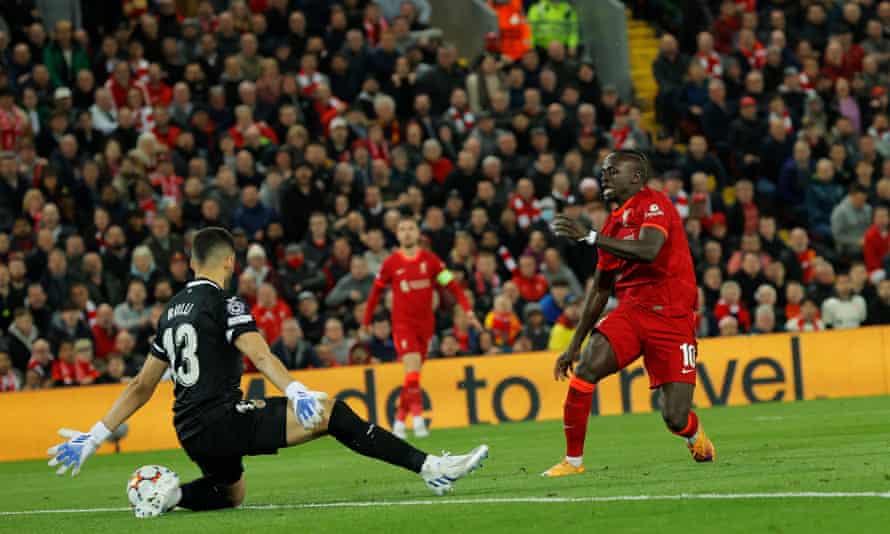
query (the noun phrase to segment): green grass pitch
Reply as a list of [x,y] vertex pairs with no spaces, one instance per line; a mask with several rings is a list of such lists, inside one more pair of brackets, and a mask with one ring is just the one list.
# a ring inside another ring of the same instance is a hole
[[[102,532],[226,532],[385,533],[588,532],[688,533],[692,532],[789,533],[850,533],[890,532],[890,496],[739,498],[738,493],[890,492],[890,397],[708,409],[699,413],[718,450],[716,464],[695,465],[681,441],[668,433],[657,414],[594,418],[589,423],[585,475],[552,480],[540,478],[539,473],[560,459],[564,447],[560,421],[439,430],[418,445],[435,454],[443,449],[461,453],[479,443],[489,443],[492,452],[483,469],[460,481],[451,497],[435,498],[415,475],[353,454],[328,437],[272,457],[248,458],[246,462],[247,509],[199,513],[178,511],[153,520],[137,520],[127,511],[94,511],[126,507],[124,487],[129,474],[141,464],[156,463],[171,467],[186,481],[198,473],[181,451],[100,456],[89,460],[79,478],[57,477],[42,461],[0,463],[0,532]],[[565,502],[570,498],[725,493],[723,498],[707,499]],[[84,509],[92,511],[9,515],[3,512]],[[353,504],[333,508],[305,508],[297,505],[336,502]],[[493,499],[515,499],[520,502],[484,502]],[[530,502],[532,498],[549,498],[551,502]],[[383,502],[393,506],[359,506]]]

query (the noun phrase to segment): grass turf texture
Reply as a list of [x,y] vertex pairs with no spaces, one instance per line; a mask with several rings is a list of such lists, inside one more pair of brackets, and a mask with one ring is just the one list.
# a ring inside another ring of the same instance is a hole
[[[549,480],[538,474],[560,459],[563,449],[561,422],[529,423],[436,431],[419,445],[432,453],[444,449],[460,454],[479,443],[489,443],[492,452],[483,469],[458,483],[455,493],[442,500],[538,497],[580,497],[634,495],[674,495],[686,493],[890,492],[890,462],[888,458],[890,397],[710,409],[699,411],[704,425],[717,446],[718,462],[712,465],[694,464],[680,439],[668,434],[657,414],[594,418],[589,423],[585,475]],[[154,520],[139,520],[123,511],[0,516],[0,532],[187,532],[450,532],[516,532],[566,531],[690,533],[695,532],[886,532],[890,521],[890,499],[851,497],[823,499],[809,498],[692,500],[568,503],[513,503],[286,509],[249,509],[195,513],[179,511]],[[353,454],[329,437],[273,456],[246,459],[247,505],[290,505],[306,503],[437,500],[415,475]],[[94,456],[77,478],[58,477],[42,461],[0,463],[0,512],[44,509],[119,508],[127,505],[124,489],[128,475],[140,465],[154,463],[169,466],[186,482],[199,474],[181,451]]]

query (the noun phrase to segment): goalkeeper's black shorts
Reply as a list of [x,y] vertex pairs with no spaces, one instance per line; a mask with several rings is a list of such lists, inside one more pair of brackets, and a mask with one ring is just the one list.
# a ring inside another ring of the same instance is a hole
[[207,422],[203,425],[204,430],[180,443],[191,460],[199,466],[204,476],[210,478],[217,484],[230,485],[240,480],[244,470],[242,462],[242,456],[273,454],[286,445],[287,397],[274,397],[263,400],[241,401],[214,411],[215,413],[203,414]]

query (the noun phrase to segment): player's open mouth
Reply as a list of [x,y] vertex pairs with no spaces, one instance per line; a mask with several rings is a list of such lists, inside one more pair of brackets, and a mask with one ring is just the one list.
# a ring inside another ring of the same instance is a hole
[[608,197],[613,195],[614,193],[614,189],[610,187],[605,187],[602,192],[603,197]]

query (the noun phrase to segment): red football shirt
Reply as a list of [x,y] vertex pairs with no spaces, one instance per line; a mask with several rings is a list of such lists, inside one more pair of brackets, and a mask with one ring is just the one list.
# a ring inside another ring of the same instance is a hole
[[616,296],[619,300],[638,304],[668,316],[680,316],[694,313],[697,296],[696,279],[688,243],[682,219],[667,196],[659,192],[644,187],[617,210],[609,214],[601,231],[602,235],[625,240],[636,240],[643,227],[652,227],[664,233],[666,240],[654,261],[650,263],[635,262],[619,258],[603,250],[599,249],[598,269],[619,271],[616,278]]
[[415,325],[429,329],[434,326],[433,299],[436,285],[446,286],[452,291],[465,311],[470,309],[465,296],[440,258],[428,250],[422,249],[412,258],[408,258],[400,251],[395,252],[385,259],[378,274],[367,303],[363,324],[369,324],[381,291],[387,287],[391,287],[393,294],[393,307],[391,317],[392,324]]

